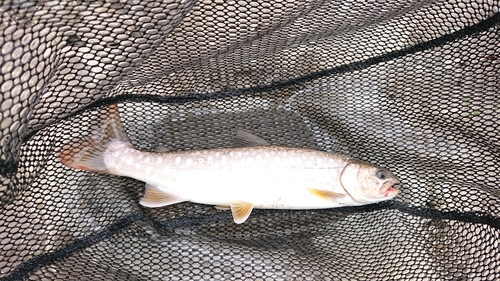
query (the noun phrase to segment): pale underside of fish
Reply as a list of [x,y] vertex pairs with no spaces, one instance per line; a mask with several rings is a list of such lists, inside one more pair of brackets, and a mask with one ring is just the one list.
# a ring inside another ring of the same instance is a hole
[[140,151],[131,144],[120,122],[117,105],[112,105],[109,109],[101,130],[86,138],[72,142],[59,153],[59,160],[67,166],[79,169],[130,177],[146,183],[145,195],[139,203],[148,207],[159,207],[187,201],[197,203],[214,205],[221,209],[231,209],[235,223],[242,223],[247,219],[253,208],[288,209],[315,209],[362,205],[387,200],[395,196],[400,191],[394,185],[399,183],[397,177],[381,167],[340,155],[316,150],[269,145],[264,139],[242,131],[237,131],[232,147],[206,150],[171,152],[150,152]]

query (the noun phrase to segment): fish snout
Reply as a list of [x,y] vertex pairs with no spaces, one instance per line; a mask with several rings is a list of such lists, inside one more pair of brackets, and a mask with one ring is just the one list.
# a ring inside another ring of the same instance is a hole
[[392,197],[397,195],[400,191],[400,183],[398,182],[386,182],[380,190],[380,193],[384,195],[384,197]]

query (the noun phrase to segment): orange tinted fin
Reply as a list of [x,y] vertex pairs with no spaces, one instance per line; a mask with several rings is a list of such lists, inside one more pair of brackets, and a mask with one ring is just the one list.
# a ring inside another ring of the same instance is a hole
[[229,206],[216,205],[215,208],[219,210],[228,210],[232,208]]
[[159,190],[159,189],[148,184],[146,184],[145,194],[139,203],[144,206],[152,208],[165,206],[178,203],[185,201],[176,195],[172,194]]
[[109,143],[114,140],[126,142],[130,141],[124,129],[120,119],[117,105],[113,104],[100,112],[101,125],[88,136],[81,139],[74,139],[57,153],[58,160],[67,166],[78,169],[90,171],[107,172],[107,169],[103,157]]
[[333,200],[341,198],[342,198],[346,195],[343,194],[330,191],[316,189],[314,188],[308,188],[309,192],[323,199],[328,200]]
[[233,218],[235,223],[240,224],[246,221],[252,211],[254,206],[253,204],[241,201],[239,201],[232,204],[231,207]]
[[65,146],[58,154],[58,160],[65,165],[73,168],[90,171],[106,172],[107,169],[102,156],[106,148],[104,147],[94,140],[90,138],[85,138],[83,139],[78,139],[73,141],[69,146]]

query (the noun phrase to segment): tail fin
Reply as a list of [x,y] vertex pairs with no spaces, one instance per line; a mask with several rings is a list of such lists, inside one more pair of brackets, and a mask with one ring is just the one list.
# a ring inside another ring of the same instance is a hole
[[76,139],[72,141],[59,152],[57,156],[60,162],[69,167],[83,170],[107,173],[107,169],[103,157],[108,145],[113,141],[130,142],[119,116],[118,106],[113,104],[101,112],[103,123],[99,126],[97,130],[90,135],[82,139]]

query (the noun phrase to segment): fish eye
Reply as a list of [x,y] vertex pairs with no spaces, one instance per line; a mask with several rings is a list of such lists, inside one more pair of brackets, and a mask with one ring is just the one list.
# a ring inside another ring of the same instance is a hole
[[376,174],[378,178],[383,180],[387,178],[388,178],[388,174],[384,171],[380,170],[378,170]]

